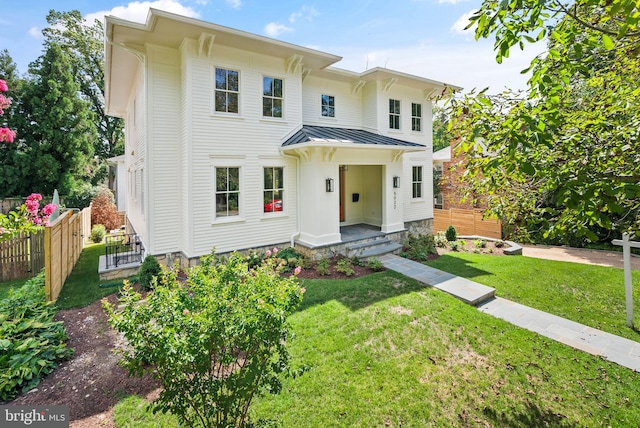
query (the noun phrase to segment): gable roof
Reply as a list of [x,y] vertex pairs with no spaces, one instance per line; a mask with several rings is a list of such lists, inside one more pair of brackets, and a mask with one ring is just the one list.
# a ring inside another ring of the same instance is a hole
[[286,140],[281,147],[287,147],[305,143],[330,143],[338,145],[346,143],[381,147],[398,148],[426,148],[426,146],[389,137],[380,134],[358,129],[353,129],[315,126],[303,125],[302,128]]

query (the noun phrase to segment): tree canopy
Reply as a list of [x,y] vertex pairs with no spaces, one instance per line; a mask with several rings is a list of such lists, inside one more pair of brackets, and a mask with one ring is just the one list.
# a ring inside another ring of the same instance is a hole
[[490,210],[504,218],[517,239],[542,239],[575,245],[619,236],[622,231],[640,231],[640,147],[638,142],[640,95],[639,27],[640,3],[620,0],[610,0],[605,3],[589,0],[566,4],[555,1],[522,1],[500,2],[487,0],[471,19],[476,28],[476,38],[495,36],[496,61],[501,62],[515,45],[524,49],[526,44],[546,39],[548,50],[532,61],[528,92],[523,95],[508,91],[498,95],[488,95],[485,90],[453,101],[449,107],[456,118],[454,128],[461,141],[460,148],[469,152],[467,178],[474,191],[488,195]]

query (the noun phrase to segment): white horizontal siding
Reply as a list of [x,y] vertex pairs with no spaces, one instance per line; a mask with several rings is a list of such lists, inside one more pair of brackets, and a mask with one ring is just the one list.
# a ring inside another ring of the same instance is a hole
[[[362,97],[360,93],[353,93],[351,84],[343,82],[338,82],[311,76],[309,76],[303,81],[302,94],[302,103],[303,123],[309,125],[354,128],[358,129],[362,128]],[[333,95],[335,103],[335,118],[321,116],[321,95]]]

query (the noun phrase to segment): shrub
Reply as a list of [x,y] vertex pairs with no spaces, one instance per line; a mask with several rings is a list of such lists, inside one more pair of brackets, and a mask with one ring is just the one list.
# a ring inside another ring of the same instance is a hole
[[346,275],[347,276],[351,276],[356,273],[355,272],[351,259],[344,257],[346,258],[340,258],[336,263],[336,271],[340,272]]
[[450,243],[450,247],[452,251],[458,251],[460,243],[457,241],[453,241],[451,242]]
[[444,232],[438,232],[434,237],[434,242],[437,248],[445,248],[447,245],[448,241],[445,236]]
[[183,426],[239,427],[247,425],[249,408],[253,398],[266,392],[277,393],[281,390],[280,376],[289,372],[289,355],[286,345],[291,336],[287,318],[300,304],[304,292],[295,276],[281,277],[278,273],[278,260],[274,257],[267,258],[255,270],[249,270],[243,257],[235,253],[222,263],[213,255],[202,257],[200,265],[190,269],[186,284],[179,283],[174,272],[166,271],[156,289],[146,297],[146,304],[139,304],[143,296],[132,290],[129,284],[125,285],[119,303],[124,307],[121,311],[104,300],[103,304],[111,323],[128,341],[129,347],[120,351],[124,358],[121,363],[131,373],[137,375],[152,374],[162,382],[162,392],[153,405],[155,411],[169,412],[177,416]]
[[104,238],[106,234],[106,229],[104,225],[100,224],[97,224],[92,227],[90,235],[90,240],[94,243],[101,243]]
[[101,188],[96,186],[93,186],[89,183],[82,183],[73,187],[69,195],[64,196],[64,203],[65,207],[70,208],[74,208],[83,209],[89,206],[93,198],[97,195]]
[[486,247],[486,243],[484,240],[478,239],[474,241],[474,247],[477,249],[481,249]]
[[107,188],[102,188],[96,196],[92,199],[91,206],[91,225],[100,224],[104,225],[107,230],[111,230],[120,228],[121,224],[120,216],[118,215],[116,206],[113,200],[113,194]]
[[277,257],[284,261],[283,272],[289,272],[293,270],[297,267],[307,267],[308,263],[305,256],[300,253],[292,247],[289,247],[284,249],[277,252]]
[[155,257],[147,255],[144,260],[139,270],[138,279],[143,289],[148,290],[152,289],[154,285],[153,280],[154,277],[158,278],[161,273],[161,269],[159,264]]
[[455,227],[451,225],[449,225],[445,232],[445,236],[447,240],[447,241],[452,242],[456,240],[457,238],[457,233]]
[[330,270],[329,268],[330,264],[330,260],[326,257],[322,257],[321,259],[317,261],[315,269],[318,274],[323,276],[330,275]]
[[501,248],[504,247],[505,243],[505,242],[501,240],[494,242],[494,246],[497,248]]
[[384,266],[380,260],[376,258],[373,257],[368,259],[367,266],[374,271],[380,271],[384,269]]
[[54,305],[45,301],[44,284],[44,272],[28,281],[19,289],[10,291],[7,297],[0,301],[0,401],[7,401],[22,393],[34,388],[44,376],[52,372],[60,361],[69,357],[73,351],[66,347],[67,336],[62,322],[53,320],[56,311]]
[[409,258],[416,261],[424,261],[428,260],[429,255],[437,254],[434,238],[432,235],[409,235],[403,242],[403,248],[400,254],[401,256]]

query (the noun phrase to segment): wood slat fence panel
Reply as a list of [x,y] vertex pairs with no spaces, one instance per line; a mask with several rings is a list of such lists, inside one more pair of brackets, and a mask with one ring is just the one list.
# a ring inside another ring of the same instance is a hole
[[439,209],[434,209],[434,233],[446,231],[449,225],[453,225],[458,235],[474,235],[497,239],[502,239],[502,225],[500,220],[491,218],[483,219],[483,210],[477,209],[471,209],[467,210],[459,209],[451,209],[447,210]]
[[79,257],[83,247],[84,241],[83,231],[85,222],[84,218],[85,210],[78,212],[66,211],[49,226],[45,227],[44,239],[45,243],[45,293],[48,301],[56,301],[63,286],[65,281],[73,269]]
[[23,233],[16,236],[8,241],[0,242],[0,281],[8,281],[22,279],[26,279],[37,275],[44,266],[44,232],[40,231],[32,234]]

